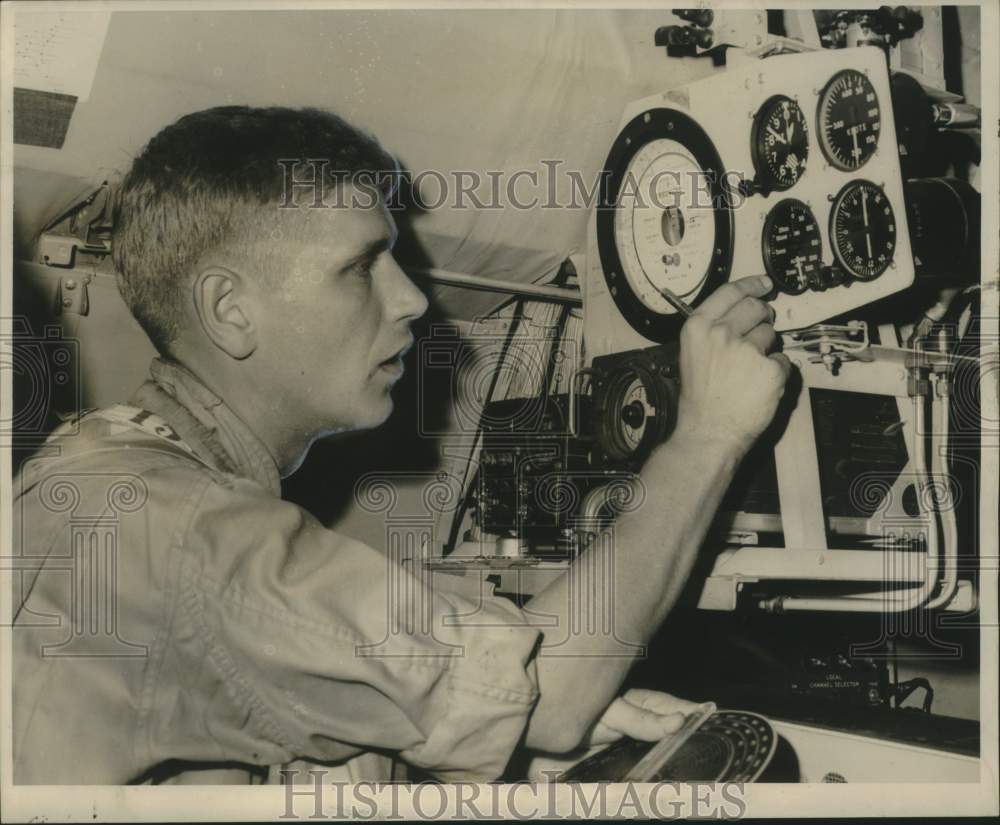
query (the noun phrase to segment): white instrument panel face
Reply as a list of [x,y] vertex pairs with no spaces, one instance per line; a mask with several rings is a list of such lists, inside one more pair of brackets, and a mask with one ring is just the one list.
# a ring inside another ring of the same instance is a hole
[[646,144],[633,158],[627,167],[626,178],[630,183],[620,196],[614,220],[615,236],[624,274],[631,289],[647,307],[660,314],[673,314],[677,311],[656,289],[663,285],[687,301],[698,293],[705,282],[715,243],[715,222],[709,211],[698,207],[697,183],[704,172],[686,147],[674,140],[658,139]]
[[[779,332],[806,327],[866,305],[911,286],[915,272],[910,246],[886,60],[878,48],[864,47],[772,56],[731,67],[684,87],[633,102],[624,111],[620,129],[645,111],[668,108],[687,113],[710,138],[733,187],[741,180],[762,182],[771,173],[773,185],[746,197],[734,192],[732,280],[773,270],[785,273],[787,284],[772,300]],[[682,297],[696,293],[712,239],[711,220],[692,225],[686,210],[675,216],[649,206],[615,218],[619,255],[647,273],[656,269],[664,284]],[[585,293],[587,351],[596,356],[648,345],[656,339],[637,333],[610,302],[592,225]],[[636,180],[686,165],[684,148],[656,138],[638,152],[631,163]],[[669,318],[673,310],[642,274],[636,279],[625,277],[649,308]],[[663,260],[671,260],[674,226],[683,220],[682,260],[691,262],[690,270],[663,273]]]

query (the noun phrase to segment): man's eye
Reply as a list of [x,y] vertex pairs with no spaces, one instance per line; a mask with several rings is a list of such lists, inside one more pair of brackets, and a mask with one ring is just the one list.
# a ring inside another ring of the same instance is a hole
[[364,277],[370,277],[376,261],[372,259],[360,263],[355,267],[355,271],[360,275]]

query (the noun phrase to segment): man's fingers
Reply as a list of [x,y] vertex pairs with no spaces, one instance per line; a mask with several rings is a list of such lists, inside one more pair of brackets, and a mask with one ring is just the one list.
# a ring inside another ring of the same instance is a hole
[[757,298],[747,297],[736,304],[718,322],[726,325],[736,336],[743,336],[761,324],[771,324],[774,316],[774,312],[771,305]]
[[627,690],[623,697],[625,701],[643,708],[662,714],[679,712],[684,714],[688,714],[700,708],[702,704],[679,698],[662,691],[637,688]]
[[769,354],[768,358],[778,364],[787,379],[793,368],[791,360],[783,353],[779,352]]
[[778,339],[773,327],[770,323],[761,323],[746,334],[745,339],[752,344],[764,355],[774,350],[777,345]]
[[684,714],[679,712],[664,714],[632,704],[626,701],[618,700],[609,707],[602,721],[607,726],[623,734],[639,740],[654,741],[680,729],[684,721]]
[[720,319],[746,297],[762,298],[771,291],[773,284],[767,276],[753,276],[736,280],[723,285],[706,298],[695,310],[695,314],[703,316],[711,320]]

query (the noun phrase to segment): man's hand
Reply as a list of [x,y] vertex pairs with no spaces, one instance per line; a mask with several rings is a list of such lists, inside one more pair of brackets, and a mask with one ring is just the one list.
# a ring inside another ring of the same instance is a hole
[[773,287],[767,276],[753,276],[724,284],[704,301],[682,327],[680,359],[681,390],[675,434],[701,441],[729,445],[742,456],[771,421],[782,394],[791,366],[786,356],[772,351],[776,343],[772,307],[761,299]]
[[614,699],[575,752],[561,757],[539,755],[532,759],[527,768],[528,779],[532,781],[549,781],[570,767],[625,736],[644,741],[656,741],[680,729],[687,715],[701,706],[697,703],[689,702],[659,691],[633,689]]
[[584,741],[584,745],[597,745],[610,744],[625,736],[644,741],[655,741],[680,729],[687,714],[699,708],[699,704],[674,697],[664,692],[640,689],[631,689],[611,703]]

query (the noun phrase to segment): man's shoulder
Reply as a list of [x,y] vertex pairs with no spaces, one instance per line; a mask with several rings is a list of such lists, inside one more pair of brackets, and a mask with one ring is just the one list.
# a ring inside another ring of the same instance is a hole
[[195,484],[200,480],[224,481],[226,474],[198,458],[165,423],[147,414],[146,420],[134,420],[142,411],[129,407],[118,406],[99,410],[88,411],[56,429],[37,453],[24,461],[15,479],[14,496],[21,495],[40,484],[51,484],[58,480],[71,481],[77,484],[87,484],[118,476],[124,478],[137,477],[173,478],[182,483]]

